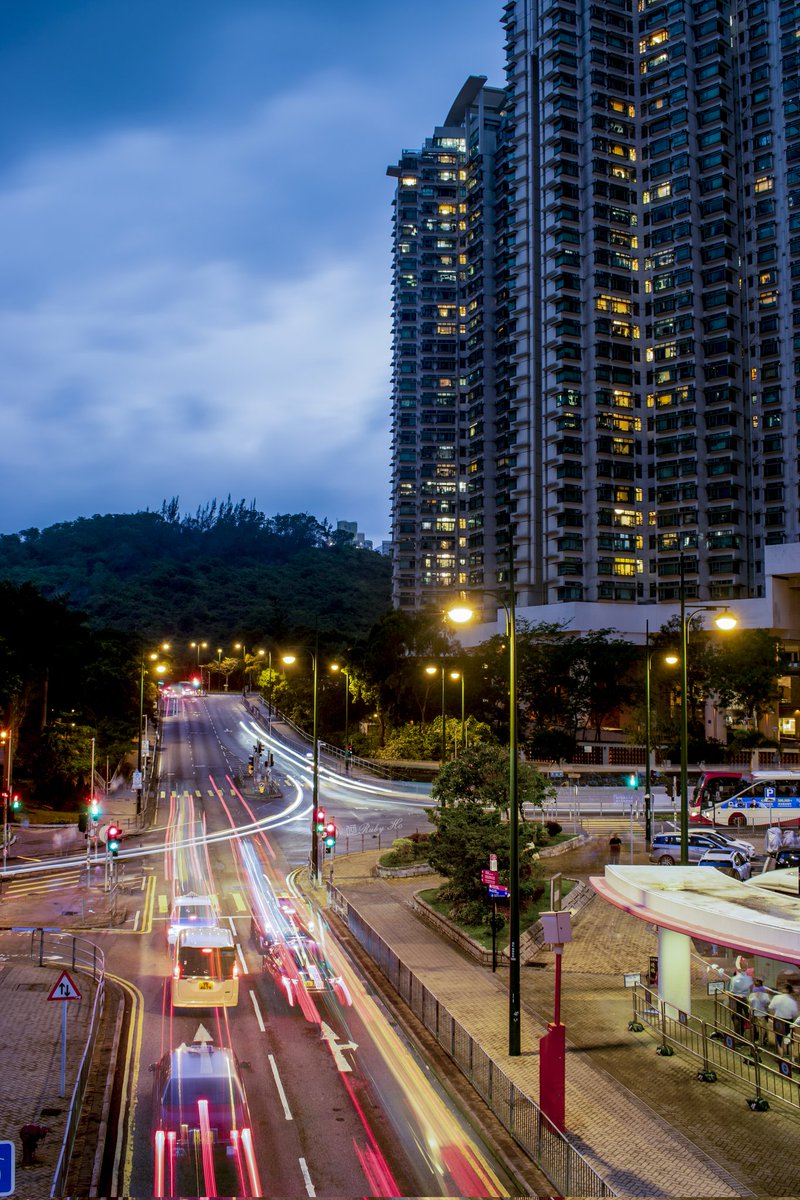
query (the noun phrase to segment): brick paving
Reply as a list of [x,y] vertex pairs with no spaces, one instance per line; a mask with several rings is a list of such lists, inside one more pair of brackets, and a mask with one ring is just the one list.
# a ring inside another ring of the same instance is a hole
[[[800,1193],[800,1169],[796,1152],[800,1142],[800,1119],[777,1105],[768,1113],[751,1113],[742,1094],[722,1083],[701,1085],[689,1060],[656,1056],[653,1039],[626,1030],[631,1010],[630,994],[622,988],[622,971],[644,969],[657,944],[654,929],[595,898],[575,926],[575,940],[564,950],[562,1016],[567,1032],[567,1128],[572,1141],[618,1194],[635,1196],[718,1197],[755,1195],[788,1197]],[[414,915],[408,903],[415,892],[436,884],[436,877],[384,881],[371,875],[378,851],[337,859],[335,883],[355,908],[498,1063],[519,1088],[538,1100],[538,1040],[552,1014],[553,975],[551,954],[542,951],[539,968],[522,969],[522,1056],[507,1057],[507,969],[499,966],[497,974],[469,958]],[[564,874],[584,875],[601,870],[596,849],[587,849],[556,865]]]
[[[61,973],[61,967],[48,964],[40,967],[35,963],[10,956],[25,952],[30,935],[3,934],[0,938],[0,1132],[0,1138],[11,1140],[16,1144],[16,1194],[38,1200],[49,1197],[65,1131],[69,1104],[86,1041],[94,998],[94,985],[90,977],[76,970],[73,977],[81,992],[81,1000],[51,1002],[46,998]],[[45,1125],[51,1132],[38,1144],[35,1165],[23,1168],[19,1129],[27,1123]],[[61,1005],[68,1003],[65,1097],[59,1096],[61,1066],[62,1018]]]

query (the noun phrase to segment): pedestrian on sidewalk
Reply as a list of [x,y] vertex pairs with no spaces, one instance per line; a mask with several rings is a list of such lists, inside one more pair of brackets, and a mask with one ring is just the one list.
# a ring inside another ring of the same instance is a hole
[[770,993],[760,978],[756,978],[749,999],[750,1019],[754,1042],[766,1045],[767,1022]]
[[618,833],[612,833],[609,842],[609,861],[610,865],[619,864],[622,842]]
[[732,1025],[737,1036],[743,1037],[746,1022],[750,1012],[749,997],[753,987],[753,978],[737,967],[736,971],[729,981],[728,990],[730,994],[730,1009],[732,1017]]
[[768,1007],[768,1012],[772,1019],[776,1050],[780,1054],[782,1054],[787,1033],[791,1037],[790,1026],[798,1017],[798,1006],[790,983],[785,983],[780,991],[773,996]]
[[797,833],[794,827],[789,826],[784,829],[782,839],[782,847],[793,850],[798,848],[798,844]]

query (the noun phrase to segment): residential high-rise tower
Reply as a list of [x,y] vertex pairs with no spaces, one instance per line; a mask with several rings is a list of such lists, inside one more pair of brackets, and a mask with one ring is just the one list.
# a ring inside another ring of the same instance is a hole
[[442,126],[420,151],[404,152],[397,169],[394,257],[393,496],[394,600],[401,607],[417,608],[460,586],[495,588],[507,581],[512,534],[517,594],[522,605],[675,603],[682,555],[687,597],[719,602],[763,595],[765,546],[800,541],[800,13],[794,0],[638,0],[558,0],[552,3],[512,0],[501,10],[508,59],[503,92],[472,76]]

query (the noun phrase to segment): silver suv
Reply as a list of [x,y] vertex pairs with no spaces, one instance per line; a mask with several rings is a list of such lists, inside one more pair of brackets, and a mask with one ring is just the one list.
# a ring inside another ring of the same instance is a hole
[[[690,830],[688,837],[688,860],[690,864],[697,864],[706,852],[719,849],[727,851],[734,850],[742,854],[748,860],[754,852],[754,847],[749,843],[736,841],[714,831],[695,832]],[[673,865],[680,862],[680,832],[662,832],[653,836],[651,845],[650,862],[665,865]]]

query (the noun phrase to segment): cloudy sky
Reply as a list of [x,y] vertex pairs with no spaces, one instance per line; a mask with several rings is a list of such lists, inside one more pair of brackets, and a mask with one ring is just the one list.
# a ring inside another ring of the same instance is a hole
[[251,500],[267,513],[308,511],[321,518],[354,520],[375,540],[388,536],[390,182],[384,169],[441,123],[467,74],[483,74],[502,85],[501,0],[179,0],[26,0],[4,6],[0,51],[0,93],[6,118],[0,131],[0,392],[2,399],[0,533],[96,514],[157,507],[176,494],[185,513],[215,496]]

